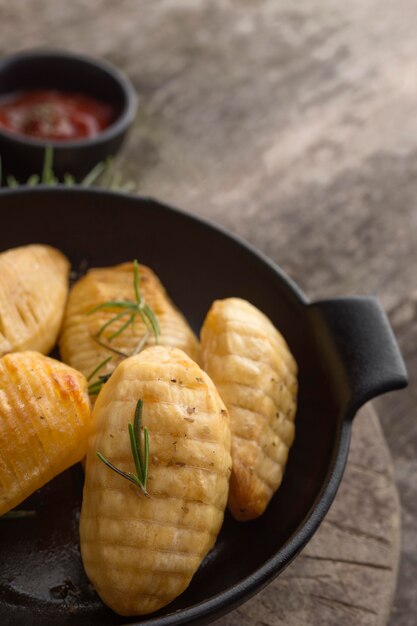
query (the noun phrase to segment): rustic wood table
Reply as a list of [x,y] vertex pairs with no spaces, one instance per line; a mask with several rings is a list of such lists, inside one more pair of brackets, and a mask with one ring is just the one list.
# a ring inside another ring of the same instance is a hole
[[[57,47],[90,53],[113,61],[130,75],[142,100],[138,119],[122,155],[124,177],[133,180],[138,191],[215,220],[260,248],[292,276],[312,299],[370,293],[380,296],[392,322],[411,373],[410,389],[381,399],[357,416],[348,466],[338,497],[315,538],[283,575],[256,597],[218,622],[219,626],[344,626],[414,626],[417,612],[417,424],[415,410],[417,387],[414,372],[417,361],[417,67],[416,0],[352,0],[346,4],[319,0],[141,0],[75,0],[68,2],[21,0],[0,0],[0,55],[31,46]],[[402,500],[402,544],[400,560],[400,509],[396,485]]]

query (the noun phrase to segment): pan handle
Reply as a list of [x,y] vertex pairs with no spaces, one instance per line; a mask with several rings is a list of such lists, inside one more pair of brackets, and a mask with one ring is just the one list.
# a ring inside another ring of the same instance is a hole
[[339,381],[345,392],[345,415],[351,419],[363,404],[374,397],[386,392],[406,387],[408,383],[407,371],[396,340],[387,317],[379,301],[373,297],[348,297],[314,302],[309,306],[311,315],[327,328],[329,341],[326,342],[326,351],[335,364]]

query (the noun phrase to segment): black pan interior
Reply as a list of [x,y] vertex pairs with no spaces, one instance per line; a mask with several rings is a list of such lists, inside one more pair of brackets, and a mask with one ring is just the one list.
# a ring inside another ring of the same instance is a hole
[[[238,296],[248,299],[265,312],[282,331],[297,359],[300,370],[300,390],[296,440],[290,456],[284,481],[265,514],[255,522],[240,524],[227,516],[216,546],[196,575],[187,591],[171,605],[158,614],[164,615],[203,601],[248,577],[276,553],[302,524],[321,491],[334,457],[342,420],[337,368],[323,348],[327,340],[324,330],[313,325],[302,296],[265,260],[224,233],[186,215],[169,209],[150,200],[102,192],[40,190],[30,193],[0,193],[0,250],[33,242],[49,243],[61,249],[71,260],[74,268],[109,265],[136,258],[156,271],[175,302],[197,332],[211,303],[216,298]],[[1,522],[0,539],[0,623],[18,625],[115,625],[129,622],[103,606],[83,573],[78,546],[78,519],[81,499],[83,474],[79,467],[73,467],[31,497],[21,508],[37,509],[36,518]]]

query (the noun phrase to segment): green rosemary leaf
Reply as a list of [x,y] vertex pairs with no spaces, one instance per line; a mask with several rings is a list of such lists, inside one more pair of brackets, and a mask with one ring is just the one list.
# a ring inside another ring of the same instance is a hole
[[147,328],[148,332],[153,333],[154,333],[153,327],[151,321],[147,315],[144,309],[144,307],[142,307],[138,309],[139,314],[142,320]]
[[141,434],[141,424],[143,404],[141,398],[137,403],[135,410],[134,419],[134,436],[137,444],[139,456],[142,463],[142,457]]
[[17,179],[13,176],[9,175],[6,179],[7,186],[10,188],[15,188],[19,186],[19,183]]
[[75,179],[73,175],[67,172],[67,173],[64,174],[64,184],[70,187],[74,185],[76,183]]
[[109,342],[111,341],[122,333],[127,327],[133,323],[136,314],[135,313],[130,316],[130,317],[123,325],[107,338]]
[[158,343],[160,334],[159,324],[157,318],[154,313],[153,311],[148,304],[144,304],[144,311],[146,315],[150,321],[155,337],[155,342]]
[[130,314],[130,310],[125,310],[117,314],[104,324],[103,325],[96,334],[96,337],[100,337],[107,328],[119,319],[126,315]]
[[92,396],[98,395],[101,390],[103,383],[102,381],[98,381],[94,383],[90,385],[89,384],[88,391],[89,395]]
[[140,278],[139,265],[137,260],[136,258],[133,262],[134,281],[134,285],[136,300],[138,305],[140,305],[141,304],[143,300],[140,288]]
[[122,184],[121,189],[126,192],[130,192],[134,191],[136,187],[134,182],[133,181],[129,181],[127,182]]
[[135,435],[135,439],[139,442],[139,451],[141,447],[140,444],[140,428],[142,420],[142,416],[143,402],[142,400],[138,400],[135,410],[135,416],[133,422],[133,427]]
[[129,423],[128,427],[132,453],[137,474],[137,478],[143,486],[144,482],[142,469],[141,462],[141,458],[140,458],[136,440],[135,439],[134,429],[131,423]]
[[112,308],[135,309],[136,309],[136,304],[133,302],[127,301],[108,301],[100,304],[87,311],[85,314],[90,315],[100,310]]
[[106,165],[104,162],[100,162],[82,179],[81,184],[82,185],[87,187],[92,185],[98,179],[100,175],[104,172]]
[[145,426],[144,431],[144,464],[143,462],[144,467],[143,472],[144,484],[146,487],[148,477],[149,465],[150,450],[149,441],[149,433],[147,428]]
[[54,176],[52,166],[53,168],[53,147],[49,144],[45,149],[44,159],[41,179],[41,183],[49,185],[53,182]]
[[39,175],[35,174],[29,177],[26,183],[27,186],[35,186],[39,184],[40,179]]
[[98,371],[99,371],[114,357],[110,356],[109,356],[100,363],[91,373],[87,378],[87,381],[90,381]]
[[118,190],[121,188],[122,184],[122,174],[120,171],[114,170],[111,183],[110,185],[110,189],[114,190]]
[[127,358],[131,355],[129,355],[124,352],[113,347],[109,344],[103,342],[96,336],[91,335],[91,338],[100,346],[114,353],[115,354],[124,358]]
[[134,479],[133,475],[127,473],[121,470],[115,466],[109,461],[99,452],[97,450],[96,454],[101,461],[108,467],[114,471],[121,476],[134,483],[134,484],[138,484],[137,483]]
[[140,353],[147,343],[151,334],[152,333],[148,330],[138,343],[135,349],[132,353],[131,356],[135,356],[136,354]]
[[110,155],[105,161],[105,168],[101,181],[102,186],[108,188],[111,186],[111,182],[113,174],[114,166],[114,158]]
[[134,464],[136,469],[137,474],[128,473],[124,472],[115,466],[103,456],[100,452],[96,451],[98,458],[111,469],[140,488],[145,496],[149,495],[146,488],[149,468],[149,434],[147,428],[144,428],[144,454],[142,458],[141,445],[141,434],[142,400],[138,400],[135,411],[134,419],[133,423],[128,423],[128,430]]

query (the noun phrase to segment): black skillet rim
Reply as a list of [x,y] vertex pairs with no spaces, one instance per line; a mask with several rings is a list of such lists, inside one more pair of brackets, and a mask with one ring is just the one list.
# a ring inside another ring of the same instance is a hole
[[[333,457],[319,495],[300,526],[280,549],[259,568],[236,584],[207,600],[169,614],[127,624],[125,626],[177,626],[197,624],[206,624],[218,618],[244,602],[260,590],[286,567],[312,537],[329,509],[336,494],[342,478],[348,456],[351,432],[351,415],[344,415],[335,445]],[[157,201],[150,197],[137,195],[132,193],[75,186],[70,189],[61,184],[51,187],[41,185],[35,188],[0,189],[0,210],[2,197],[21,195],[24,198],[32,195],[57,194],[88,195],[92,197],[111,196],[134,203],[139,201],[156,204],[162,210],[178,215],[181,219],[185,219],[232,241],[236,245],[242,247],[284,283],[302,306],[308,307],[310,302],[298,285],[283,272],[280,268],[261,252],[240,237],[230,233],[224,228],[207,219]],[[124,622],[120,621],[120,626],[124,626]]]

